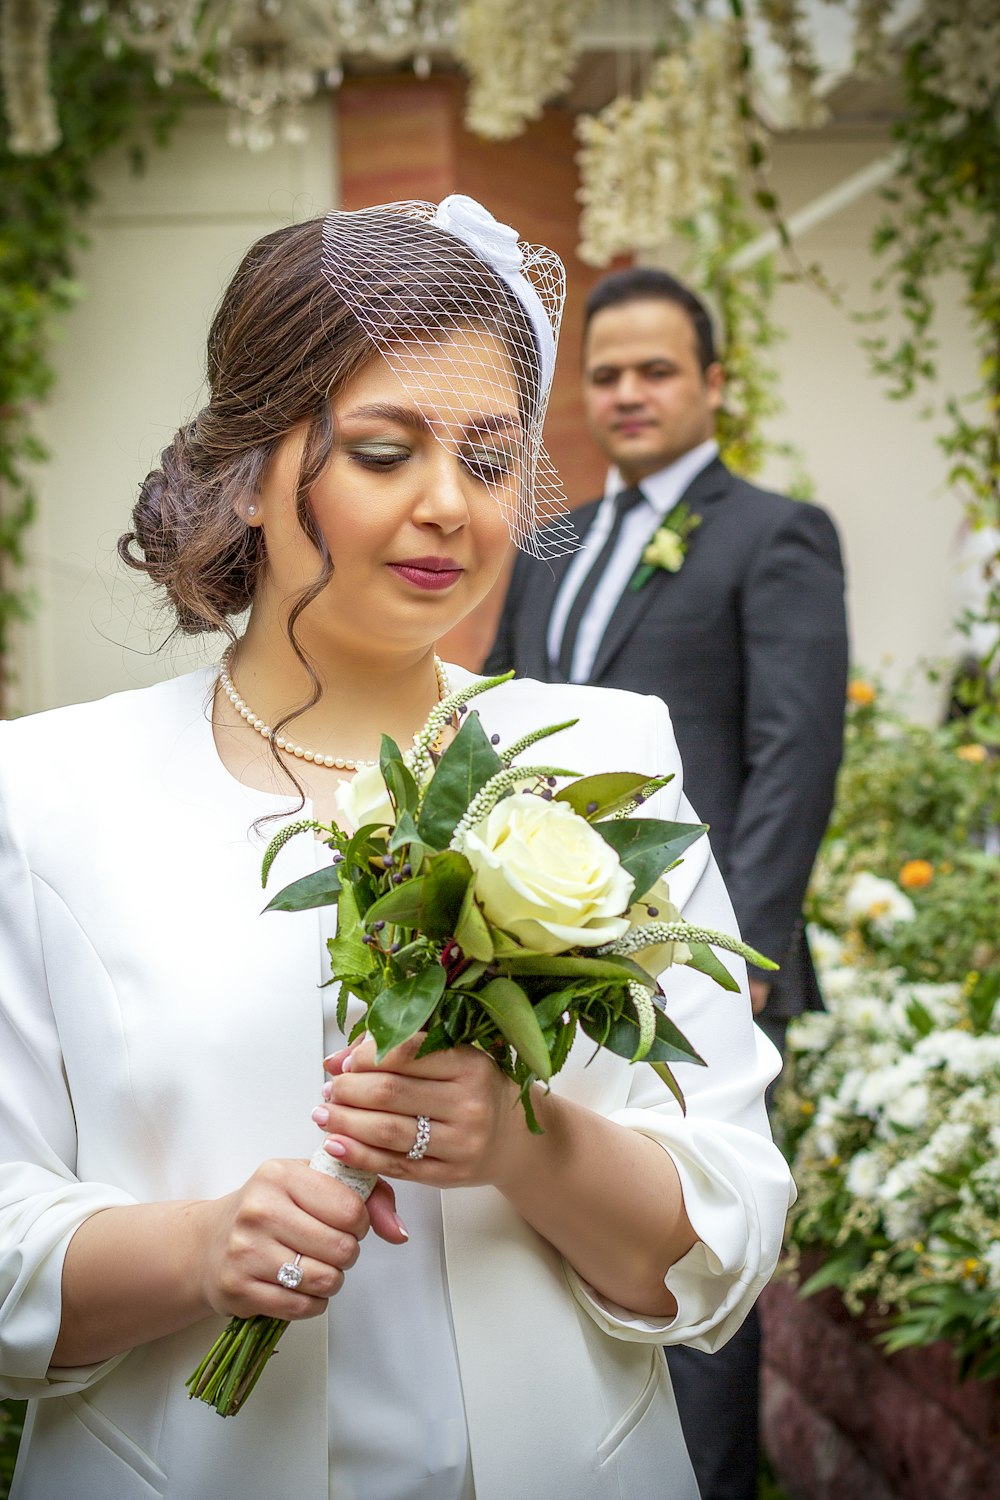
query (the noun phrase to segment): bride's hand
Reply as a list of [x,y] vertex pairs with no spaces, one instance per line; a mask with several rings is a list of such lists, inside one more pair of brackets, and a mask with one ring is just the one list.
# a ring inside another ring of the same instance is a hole
[[[519,1169],[520,1154],[529,1138],[516,1086],[482,1050],[464,1046],[416,1058],[424,1036],[420,1033],[376,1063],[376,1047],[370,1037],[328,1058],[324,1064],[331,1078],[323,1088],[327,1101],[313,1113],[313,1120],[325,1134],[324,1148],[334,1159],[387,1177],[414,1180],[438,1187],[501,1184]],[[430,1133],[423,1156],[415,1160],[408,1154],[417,1144],[418,1117],[428,1120]]]
[[[346,1273],[358,1258],[360,1243],[371,1228],[389,1242],[404,1243],[408,1235],[394,1211],[394,1195],[388,1183],[377,1183],[366,1205],[353,1190],[312,1169],[304,1161],[276,1159],[264,1162],[239,1190],[207,1205],[210,1229],[201,1262],[204,1299],[216,1313],[246,1317],[261,1315],[292,1321],[322,1315],[329,1299],[340,1290]],[[288,1289],[277,1282],[278,1269],[299,1255],[302,1278],[297,1289]]]

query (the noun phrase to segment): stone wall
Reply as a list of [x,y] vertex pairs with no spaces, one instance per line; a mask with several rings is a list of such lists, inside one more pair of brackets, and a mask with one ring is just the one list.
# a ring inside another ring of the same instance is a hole
[[764,1443],[775,1471],[793,1500],[1000,1500],[1000,1389],[996,1383],[958,1382],[953,1354],[946,1344],[885,1357],[872,1342],[872,1327],[850,1316],[833,1290],[802,1300],[791,1286],[775,1283],[760,1300],[764,1347],[762,1414]]

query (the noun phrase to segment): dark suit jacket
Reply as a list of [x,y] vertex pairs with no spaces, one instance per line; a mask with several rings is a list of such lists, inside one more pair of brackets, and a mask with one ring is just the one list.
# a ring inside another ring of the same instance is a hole
[[[848,657],[843,570],[836,528],[823,509],[751,486],[715,460],[694,479],[684,498],[700,518],[679,573],[657,571],[640,591],[625,590],[610,620],[589,680],[595,684],[654,694],[666,702],[671,712],[690,799],[705,822],[746,940],[782,965],[766,1009],[776,1019],[823,1005],[802,930],[801,910],[808,879],[830,812],[841,751]],[[547,563],[519,554],[487,669],[554,681],[560,674],[548,661],[546,637],[550,613],[570,557]],[[594,519],[598,501],[573,513],[581,540]],[[622,745],[621,767],[633,769]]]

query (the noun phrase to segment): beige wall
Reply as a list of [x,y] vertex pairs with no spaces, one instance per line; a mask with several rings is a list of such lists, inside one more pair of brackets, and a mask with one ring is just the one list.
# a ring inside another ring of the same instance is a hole
[[[854,661],[903,693],[910,709],[924,719],[935,717],[940,707],[940,690],[928,685],[919,663],[948,653],[957,600],[956,553],[962,515],[957,500],[946,491],[946,460],[934,441],[938,427],[919,418],[920,401],[893,402],[870,373],[859,339],[864,330],[812,289],[799,285],[782,285],[775,298],[775,317],[790,335],[775,353],[786,411],[772,424],[775,436],[796,442],[802,449],[820,501],[829,508],[840,526],[847,562]],[[890,149],[883,133],[858,129],[834,140],[790,136],[776,151],[775,184],[789,213],[817,197]],[[798,249],[804,262],[819,261],[849,308],[873,307],[870,232],[885,210],[871,191],[801,238]],[[959,303],[959,286],[946,280],[939,288],[941,377],[945,390],[966,391],[976,386],[976,361]],[[776,468],[774,479],[788,477]]]
[[180,641],[155,654],[170,626],[151,611],[148,596],[115,558],[115,539],[126,528],[136,488],[175,431],[201,404],[205,335],[218,297],[247,246],[263,233],[330,208],[335,196],[334,122],[328,99],[308,109],[309,139],[301,146],[282,145],[258,155],[225,144],[223,109],[200,105],[186,112],[168,149],[150,154],[145,175],[132,176],[124,151],[107,160],[100,172],[101,201],[86,225],[93,244],[78,265],[87,296],[67,320],[56,354],[58,382],[41,424],[54,458],[40,473],[41,515],[31,537],[32,581],[40,600],[32,624],[19,635],[13,700],[16,710],[31,711],[154,681],[217,654],[217,643]]

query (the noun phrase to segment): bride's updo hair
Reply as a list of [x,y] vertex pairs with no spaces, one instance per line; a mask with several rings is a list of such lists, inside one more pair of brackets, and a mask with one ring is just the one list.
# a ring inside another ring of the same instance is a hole
[[[301,424],[308,424],[296,495],[298,521],[318,550],[322,571],[293,609],[292,622],[330,577],[330,560],[309,506],[309,493],[329,461],[334,444],[331,400],[376,354],[375,346],[323,268],[323,219],[318,218],[268,234],[250,248],[225,293],[210,329],[207,353],[208,404],[175,437],[141,487],[130,530],[118,540],[120,558],[164,589],[182,633],[233,632],[229,620],[251,605],[266,557],[263,530],[246,524],[246,507],[259,492],[264,473],[282,438]],[[523,415],[528,418],[539,402],[538,356],[529,320],[519,302],[484,262],[452,235],[427,225],[409,250],[405,268],[386,262],[384,286],[396,310],[397,325],[386,332],[401,342],[419,337],[431,313],[438,329],[484,324],[500,335],[509,350]],[[372,225],[380,214],[357,215],[358,256],[364,256],[372,286],[379,286],[379,251],[371,246]],[[354,215],[344,214],[340,233],[351,234]],[[462,258],[462,276],[454,277],[455,256]]]

